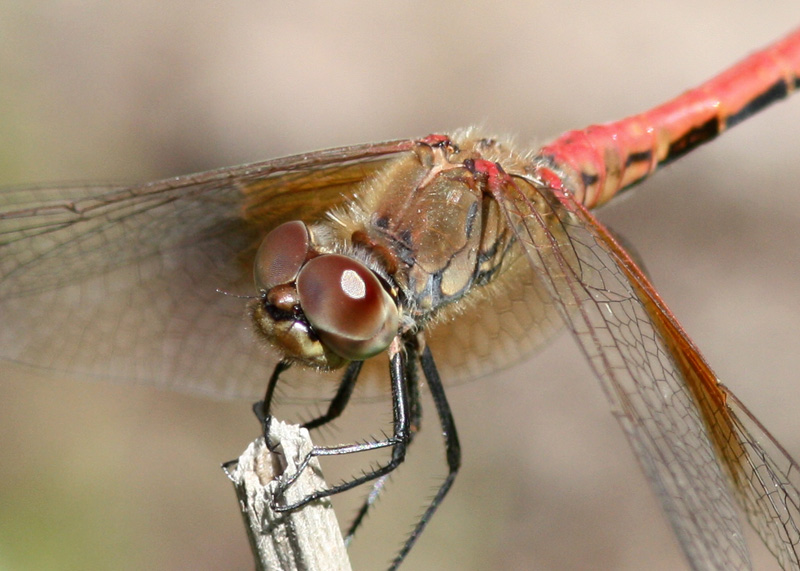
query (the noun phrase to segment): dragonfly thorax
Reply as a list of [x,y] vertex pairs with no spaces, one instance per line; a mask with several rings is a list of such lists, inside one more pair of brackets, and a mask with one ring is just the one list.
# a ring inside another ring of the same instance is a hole
[[396,303],[376,274],[357,259],[341,254],[320,252],[314,247],[308,227],[302,221],[291,221],[278,226],[265,237],[257,253],[254,266],[254,278],[261,297],[251,308],[251,314],[258,331],[288,359],[310,366],[327,369],[337,368],[350,361],[367,359],[385,350],[398,332],[399,315]]

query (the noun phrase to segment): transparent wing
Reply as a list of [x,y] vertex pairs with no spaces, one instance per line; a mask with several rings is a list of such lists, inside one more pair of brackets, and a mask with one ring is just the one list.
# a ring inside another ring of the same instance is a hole
[[446,313],[441,323],[435,323],[426,328],[426,342],[430,345],[443,378],[449,386],[503,368],[528,357],[547,343],[555,334],[563,329],[563,322],[551,297],[532,269],[524,256],[519,255],[512,266],[493,282],[472,293],[470,297],[453,306],[453,315]]
[[396,155],[414,145],[409,140],[334,149],[128,187],[19,188],[0,191],[0,359],[80,378],[145,383],[227,397],[260,395],[276,358],[257,343],[246,316],[246,300],[218,292],[252,296],[252,258],[261,237],[273,226],[292,217],[311,221],[326,210],[352,198],[358,184]]
[[749,557],[728,485],[728,477],[723,473],[704,418],[671,341],[666,338],[660,319],[669,320],[659,299],[650,295],[652,291],[643,275],[596,220],[586,210],[564,198],[563,205],[548,191],[538,192],[521,180],[519,186],[533,190],[526,195],[511,183],[497,197],[531,264],[536,268],[599,379],[615,414],[661,501],[670,522],[691,565],[697,569],[750,569]]
[[733,394],[723,387],[727,396],[727,410],[737,446],[727,446],[723,451],[727,463],[731,468],[736,486],[734,491],[749,520],[771,552],[775,555],[783,569],[800,569],[800,467]]

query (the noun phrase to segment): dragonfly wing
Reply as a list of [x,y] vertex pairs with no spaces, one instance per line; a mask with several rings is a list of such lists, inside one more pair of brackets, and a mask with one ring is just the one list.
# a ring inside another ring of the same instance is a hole
[[[662,503],[669,520],[693,569],[750,569],[750,560],[726,476],[721,469],[705,422],[669,343],[664,340],[662,327],[653,316],[654,308],[661,307],[637,281],[646,279],[608,233],[585,209],[567,199],[560,203],[550,191],[536,191],[533,186],[518,178],[520,185],[508,185],[497,197],[531,264],[536,268],[599,380],[617,418]],[[522,193],[522,186],[533,191]]]
[[247,301],[218,291],[253,297],[252,259],[261,237],[273,226],[302,212],[304,220],[312,220],[328,209],[353,198],[359,184],[397,154],[414,145],[409,140],[328,150],[135,186],[23,189],[5,189],[0,196],[0,359],[81,378],[146,383],[221,396],[256,396],[261,393],[276,358],[258,344],[245,313]]
[[[735,492],[750,522],[784,569],[800,570],[800,471],[798,464],[734,395],[725,389],[727,398],[727,409],[738,447],[725,449],[727,463],[736,470],[735,480],[742,483],[735,488]],[[739,450],[744,451],[744,455],[733,455]]]
[[426,328],[425,338],[437,360],[437,366],[447,385],[455,385],[501,369],[529,357],[548,343],[563,327],[563,323],[549,293],[523,255],[515,258],[511,266],[489,285],[482,288],[460,303],[457,312],[444,316]]

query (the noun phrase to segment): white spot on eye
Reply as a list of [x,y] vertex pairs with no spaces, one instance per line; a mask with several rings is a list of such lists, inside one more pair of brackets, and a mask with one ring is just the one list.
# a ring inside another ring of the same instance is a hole
[[364,281],[358,273],[351,269],[347,269],[341,274],[340,284],[343,292],[351,298],[354,299],[363,299],[366,294],[366,286]]

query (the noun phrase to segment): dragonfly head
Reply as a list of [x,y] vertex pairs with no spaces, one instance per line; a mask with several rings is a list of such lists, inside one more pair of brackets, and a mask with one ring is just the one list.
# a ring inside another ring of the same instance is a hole
[[256,255],[254,266],[255,283],[260,293],[260,299],[251,306],[251,314],[258,331],[288,359],[313,367],[328,369],[338,368],[350,361],[364,360],[381,352],[387,348],[398,331],[399,315],[397,305],[377,275],[360,261],[346,255],[316,252],[308,228],[302,221],[291,221],[276,227],[263,240]]

